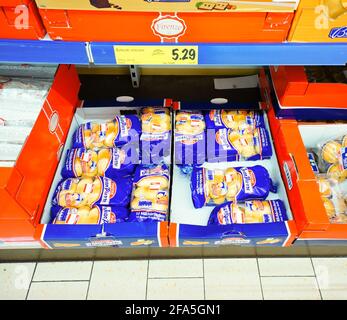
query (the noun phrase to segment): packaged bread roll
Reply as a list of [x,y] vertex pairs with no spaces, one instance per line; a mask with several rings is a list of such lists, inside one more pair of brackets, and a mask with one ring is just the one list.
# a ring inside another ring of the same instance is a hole
[[220,225],[239,224],[262,223],[282,222],[288,220],[284,203],[280,200],[268,200],[266,201],[254,200],[252,201],[247,201],[244,203],[240,203],[228,202],[218,206],[213,209],[209,218],[208,224],[216,224]]
[[237,202],[256,199],[265,200],[270,192],[276,192],[277,190],[272,181],[268,171],[263,167],[258,165],[251,167],[241,167],[229,168],[225,170],[216,169],[212,170],[200,167],[194,167],[191,177],[191,188],[193,204],[195,208],[201,208],[204,206],[213,206],[231,201]]
[[271,158],[272,154],[272,148],[269,133],[265,128],[260,127],[252,131],[249,130],[237,131],[230,129],[219,129],[215,130],[209,129],[207,131],[207,158],[208,162],[221,162],[240,161],[244,160],[251,161]]
[[52,222],[54,224],[110,224],[124,222],[127,220],[129,214],[128,209],[123,207],[119,207],[101,206],[95,205],[91,207],[85,206],[78,208],[64,208],[56,206],[51,209],[53,219]]
[[347,177],[347,135],[344,135],[324,142],[318,145],[320,151],[319,154],[319,165],[320,172],[325,173],[330,177],[338,180],[339,182],[343,182]]
[[69,207],[80,208],[86,206],[90,207],[94,205],[109,206],[129,206],[132,187],[132,179],[124,177],[111,179],[106,177],[101,177],[88,178],[71,178],[61,181],[57,187],[52,200],[52,204],[64,207]]
[[[80,148],[81,149],[74,149],[68,150],[65,161],[65,164],[62,169],[62,178],[83,177],[105,176],[110,178],[130,175],[134,172],[136,165],[136,154],[134,158],[128,157],[127,151],[131,154],[131,149],[126,150],[123,148],[117,148],[101,149],[98,151],[89,150]],[[135,160],[135,164],[131,162]]]
[[166,157],[170,156],[171,146],[171,113],[168,108],[160,107],[150,107],[146,108],[143,108],[141,112],[141,119],[142,131],[140,141],[141,156],[143,164],[160,164],[164,159]]
[[230,129],[238,131],[247,130],[254,130],[259,127],[265,128],[265,124],[264,119],[262,112],[258,111],[240,110],[210,110],[205,116],[206,125],[207,129],[224,129],[222,128]]
[[107,148],[118,147],[133,141],[138,141],[140,132],[141,130],[140,121],[137,115],[121,115],[116,117],[112,120],[101,123],[88,122],[79,126],[73,136],[73,149],[80,148],[98,150],[102,148]]
[[129,221],[134,222],[166,221],[169,208],[169,184],[170,180],[169,175],[169,168],[165,165],[154,166],[148,167],[149,166],[139,165],[135,171],[131,207],[131,211]]
[[202,113],[198,111],[180,111],[176,113],[175,126],[175,164],[180,165],[184,165],[191,164],[191,165],[204,163],[206,160],[206,135],[205,126],[206,128],[204,117]]

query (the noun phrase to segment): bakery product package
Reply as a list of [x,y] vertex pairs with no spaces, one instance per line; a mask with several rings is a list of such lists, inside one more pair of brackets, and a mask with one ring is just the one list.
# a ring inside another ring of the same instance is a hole
[[132,178],[126,177],[110,179],[111,178],[96,176],[98,177],[78,178],[69,178],[60,182],[55,191],[52,200],[52,205],[55,206],[80,208],[86,206],[92,207],[93,205],[108,206],[121,206],[126,207],[129,205],[130,201],[132,186]]
[[164,164],[159,165],[154,165],[150,166],[144,165],[139,165],[135,171],[131,204],[130,206],[131,210],[129,220],[131,222],[141,222],[162,221],[166,221],[169,210],[169,192],[170,176],[169,167]]
[[90,122],[85,123],[79,126],[73,136],[73,144],[72,148],[81,148],[97,150],[104,148],[120,147],[128,143],[139,143],[139,137],[141,130],[140,120],[137,115],[117,115],[114,119],[102,123]]
[[251,161],[257,160],[270,159],[273,153],[269,134],[266,128],[260,127],[253,130],[248,129],[242,130],[236,130],[224,128],[220,129],[207,129],[207,148],[206,146],[207,154],[207,158],[208,162],[221,162],[240,161],[244,160]]
[[347,187],[343,184],[339,183],[339,180],[326,174],[318,174],[316,177],[323,204],[328,217],[331,223],[347,223],[347,213],[346,194],[342,191]]
[[203,164],[206,160],[206,128],[204,116],[201,111],[180,111],[176,113],[175,122],[175,134],[174,138],[175,148],[175,164],[180,165],[188,165]]
[[171,113],[169,109],[165,107],[146,107],[141,110],[141,127],[142,131],[140,139],[141,160],[143,164],[159,164],[164,161],[165,158],[170,156],[171,152],[171,131],[172,127],[171,120]]
[[338,137],[330,139],[319,144],[318,145],[318,165],[320,173],[325,173],[329,176],[336,179],[341,182],[347,179],[347,135],[343,135]]
[[267,200],[263,201],[259,200],[254,200],[243,203],[227,202],[227,203],[217,206],[213,209],[209,218],[208,224],[216,224],[221,225],[238,224],[263,223],[282,222],[288,220],[285,205],[281,200]]
[[[131,148],[126,145],[120,148],[107,148],[96,151],[89,149],[85,149],[81,148],[68,150],[66,155],[65,162],[61,172],[63,178],[84,177],[104,176],[109,178],[127,176],[133,174],[133,173],[138,162],[138,154]],[[132,153],[132,152],[135,152],[135,158]]]
[[80,208],[53,206],[51,210],[52,224],[109,224],[125,222],[128,218],[129,214],[129,210],[124,207],[117,207],[93,205],[92,207],[86,206],[80,207]]
[[191,185],[190,183],[193,203],[195,208],[201,208],[204,206],[215,206],[229,201],[238,202],[257,199],[262,200],[266,199],[270,192],[275,192],[277,191],[267,170],[263,166],[257,165],[250,167],[231,167],[224,170],[216,169],[212,170],[202,167],[194,167],[191,176]]
[[239,131],[242,130],[253,130],[260,127],[265,128],[265,125],[263,113],[259,111],[239,110],[235,110],[213,109],[205,113],[205,120],[207,129],[221,129],[225,128]]

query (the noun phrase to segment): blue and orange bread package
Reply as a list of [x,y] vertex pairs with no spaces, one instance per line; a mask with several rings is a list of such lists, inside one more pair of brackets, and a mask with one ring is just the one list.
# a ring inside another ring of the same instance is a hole
[[244,160],[251,161],[267,159],[270,159],[273,153],[269,133],[265,128],[260,127],[253,130],[247,130],[237,131],[225,128],[216,130],[211,129],[207,129],[207,158],[208,162],[221,162],[240,161]]
[[265,126],[264,116],[261,111],[233,110],[210,110],[205,115],[207,148],[206,146],[208,162],[218,162],[248,160],[252,161],[272,158],[272,148],[269,134]]
[[58,185],[54,193],[52,200],[52,205],[55,206],[80,208],[86,206],[92,207],[93,205],[108,206],[122,206],[127,207],[130,202],[132,186],[132,178],[128,177],[116,178],[112,179],[105,177],[98,177],[71,178],[61,181]]
[[68,150],[63,168],[61,172],[63,178],[86,177],[105,176],[111,178],[131,175],[135,171],[136,163],[138,163],[138,154],[133,148],[126,146],[119,148],[100,149],[99,151],[90,150],[81,148]]
[[118,115],[112,120],[101,123],[88,122],[79,126],[73,136],[73,144],[72,148],[81,148],[97,150],[104,148],[120,147],[130,142],[138,143],[141,130],[141,126],[140,121],[137,115]]
[[206,129],[222,129],[224,128],[238,131],[247,130],[253,130],[260,127],[265,128],[265,125],[263,113],[260,111],[236,110],[217,110],[213,109],[206,113],[205,115]]
[[171,114],[170,109],[163,107],[149,107],[141,109],[141,125],[142,131],[140,140],[141,158],[143,164],[160,164],[164,158],[170,156],[171,152],[171,130],[172,126],[171,121]]
[[170,176],[169,167],[164,164],[156,165],[151,166],[143,165],[139,165],[135,171],[130,215],[129,220],[131,222],[140,222],[163,221],[167,219],[169,208],[169,192]]
[[201,164],[206,161],[206,127],[204,117],[201,111],[180,111],[176,113],[175,122],[175,164],[180,165],[188,165]]
[[250,167],[231,167],[225,170],[216,169],[212,170],[202,167],[194,167],[191,176],[191,188],[193,204],[195,208],[201,208],[204,206],[215,206],[229,201],[238,202],[249,200],[265,200],[270,192],[277,192],[277,188],[273,184],[272,180],[267,170],[263,166],[257,165]]
[[84,206],[79,208],[75,208],[71,207],[64,208],[57,206],[53,206],[51,210],[52,223],[55,224],[109,224],[124,222],[128,219],[129,213],[129,209],[122,207],[117,207],[105,206],[93,205],[92,207]]
[[239,224],[262,223],[282,222],[288,220],[285,205],[281,200],[269,200],[265,201],[257,200],[254,200],[243,203],[228,202],[217,206],[213,209],[209,218],[208,224],[216,224],[220,225]]

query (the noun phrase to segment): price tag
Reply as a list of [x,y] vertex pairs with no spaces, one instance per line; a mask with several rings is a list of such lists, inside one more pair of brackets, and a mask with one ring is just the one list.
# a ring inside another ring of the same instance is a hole
[[146,46],[124,45],[118,45],[114,47],[117,64],[124,65],[198,65],[198,46]]

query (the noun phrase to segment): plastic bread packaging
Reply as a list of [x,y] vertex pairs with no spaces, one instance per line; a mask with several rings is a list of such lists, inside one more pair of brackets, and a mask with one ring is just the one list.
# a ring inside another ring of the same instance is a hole
[[127,208],[121,207],[101,206],[95,205],[91,207],[85,206],[78,208],[72,208],[70,207],[64,208],[57,206],[52,207],[51,211],[52,215],[52,224],[110,224],[124,222],[126,221],[129,215],[129,211]]
[[318,165],[321,173],[326,173],[329,177],[337,179],[340,183],[347,179],[347,135],[343,135],[334,139],[331,139],[322,143],[318,145],[319,151],[318,155],[319,159]]
[[55,206],[80,208],[86,206],[92,207],[93,205],[110,206],[128,206],[130,202],[132,186],[132,179],[124,177],[111,179],[106,177],[101,177],[80,178],[71,178],[61,181],[58,185],[54,193],[52,200],[52,205]]
[[167,218],[169,207],[169,188],[170,178],[168,166],[164,165],[150,166],[139,165],[135,172],[130,215],[129,222],[142,222],[161,221],[165,221]]
[[170,155],[171,149],[171,113],[169,109],[165,107],[149,107],[141,109],[141,125],[142,131],[140,139],[141,158],[143,164],[158,164],[162,162],[164,158]]
[[219,162],[240,161],[244,160],[251,161],[271,158],[273,153],[269,133],[265,128],[260,127],[252,131],[249,130],[237,131],[230,129],[221,129],[215,130],[211,129],[207,129],[207,158],[208,162]]
[[275,187],[267,170],[263,167],[259,165],[251,167],[231,167],[225,170],[211,170],[201,167],[194,167],[191,176],[191,188],[193,204],[195,208],[201,208],[204,206],[215,206],[229,201],[238,202],[242,202],[248,200],[265,200],[270,192],[277,192],[277,188]]
[[322,201],[329,219],[331,223],[347,223],[347,206],[345,198],[339,184],[338,180],[329,176],[325,174],[320,174],[316,176]]
[[131,175],[135,170],[136,165],[130,155],[128,156],[132,151],[132,149],[120,148],[101,149],[98,151],[89,150],[80,148],[81,149],[74,149],[68,150],[63,168],[61,173],[63,178],[84,177],[106,176],[110,178]]
[[238,131],[247,130],[254,130],[259,127],[265,128],[265,124],[264,119],[262,112],[258,111],[240,110],[217,110],[213,109],[206,113],[205,115],[206,129],[222,129],[224,128]]
[[101,123],[88,122],[79,126],[73,136],[73,144],[72,149],[81,148],[97,150],[105,148],[119,147],[131,142],[138,142],[141,129],[140,121],[137,115],[118,115],[112,120]]
[[175,123],[175,163],[179,165],[196,164],[203,164],[206,160],[206,134],[205,129],[206,127],[204,117],[202,113],[198,111],[180,111],[176,114]]
[[239,224],[264,223],[282,222],[287,220],[287,215],[284,203],[280,200],[267,200],[263,201],[257,200],[247,201],[244,203],[240,203],[228,202],[218,206],[213,209],[209,218],[208,224],[216,224],[220,225]]

